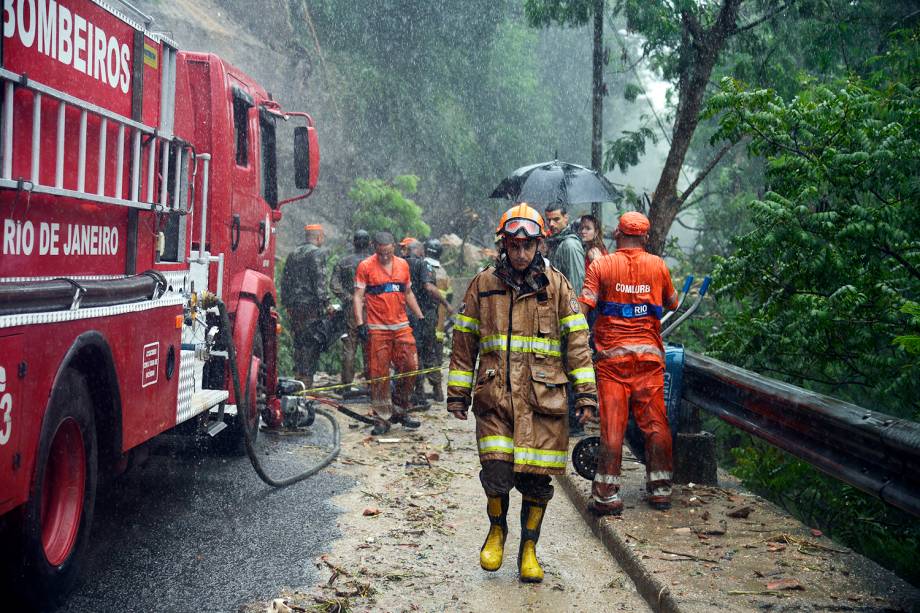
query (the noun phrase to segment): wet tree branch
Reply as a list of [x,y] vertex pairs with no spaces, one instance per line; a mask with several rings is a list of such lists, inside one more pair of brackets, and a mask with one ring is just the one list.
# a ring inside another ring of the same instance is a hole
[[678,197],[677,202],[678,206],[683,205],[692,193],[702,182],[715,167],[730,149],[731,150],[736,143],[734,142],[727,142],[714,157],[700,172],[694,180],[682,194]]
[[901,255],[890,248],[886,245],[877,246],[881,252],[893,258],[913,277],[920,280],[920,270],[914,266]]
[[778,7],[772,11],[749,23],[736,28],[733,33],[734,34],[740,33],[752,29],[769,20],[793,5],[796,0],[789,0],[789,1]]

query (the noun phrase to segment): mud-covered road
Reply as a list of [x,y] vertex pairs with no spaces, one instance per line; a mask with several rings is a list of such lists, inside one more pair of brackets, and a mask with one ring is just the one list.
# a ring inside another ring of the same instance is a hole
[[[333,470],[337,476],[355,480],[355,485],[332,500],[343,510],[337,521],[338,538],[315,561],[321,577],[310,589],[285,589],[277,594],[287,599],[293,610],[406,611],[568,611],[573,610],[638,611],[649,610],[630,581],[591,532],[560,487],[548,508],[538,552],[547,576],[541,585],[522,584],[517,580],[516,557],[519,538],[520,494],[512,493],[505,561],[499,573],[482,572],[477,558],[487,527],[485,500],[478,479],[479,467],[472,421],[462,422],[448,416],[442,406],[417,414],[423,426],[415,432],[396,427],[383,437],[370,437],[365,429],[344,428],[343,453]],[[264,611],[269,602],[253,602],[246,612]]]

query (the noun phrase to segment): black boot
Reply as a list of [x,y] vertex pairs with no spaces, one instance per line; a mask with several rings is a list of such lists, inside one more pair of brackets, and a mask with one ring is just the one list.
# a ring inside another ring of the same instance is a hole
[[379,436],[386,433],[390,430],[390,424],[388,421],[378,418],[375,419],[375,424],[371,431],[371,435],[375,436]]
[[394,412],[389,419],[390,423],[396,424],[400,424],[407,429],[415,429],[420,427],[420,422],[410,417],[405,413],[398,413]]

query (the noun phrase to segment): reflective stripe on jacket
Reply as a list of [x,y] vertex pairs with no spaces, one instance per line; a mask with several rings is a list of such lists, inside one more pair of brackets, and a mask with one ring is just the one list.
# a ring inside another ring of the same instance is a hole
[[502,460],[514,463],[515,471],[557,475],[564,471],[568,449],[568,429],[566,383],[573,382],[577,406],[597,407],[595,379],[588,341],[588,326],[569,283],[559,271],[547,265],[545,272],[547,285],[538,291],[530,289],[518,292],[497,276],[493,266],[481,272],[472,280],[465,296],[462,312],[455,316],[453,347],[448,378],[448,408],[471,408],[477,420],[477,443],[481,460]]

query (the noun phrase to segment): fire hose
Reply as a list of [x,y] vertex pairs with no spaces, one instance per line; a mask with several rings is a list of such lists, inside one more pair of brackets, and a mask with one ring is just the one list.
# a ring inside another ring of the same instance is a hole
[[245,416],[249,413],[248,396],[243,394],[240,382],[239,370],[237,364],[235,346],[233,342],[229,317],[224,301],[217,300],[222,331],[226,340],[227,352],[234,394],[237,401],[237,418],[242,420],[245,446],[246,452],[255,471],[261,480],[272,487],[285,487],[301,481],[314,475],[333,462],[340,452],[341,436],[339,426],[334,414],[322,408],[316,408],[316,413],[323,416],[331,423],[333,431],[333,449],[316,464],[308,469],[291,477],[279,480],[272,478],[265,470],[255,451],[251,434],[249,428],[245,426]]

